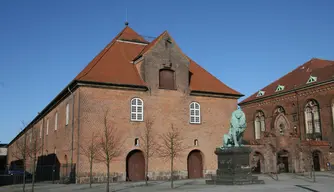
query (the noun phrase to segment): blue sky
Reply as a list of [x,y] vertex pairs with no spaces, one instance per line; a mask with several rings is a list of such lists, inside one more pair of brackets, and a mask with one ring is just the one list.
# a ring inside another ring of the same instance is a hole
[[22,128],[21,119],[28,123],[56,96],[117,33],[123,29],[127,7],[130,26],[140,34],[148,36],[157,36],[167,29],[185,53],[226,84],[248,96],[265,86],[296,67],[314,57],[334,60],[333,48],[334,42],[334,1],[298,0],[290,0],[270,1],[266,0],[222,1],[181,1],[177,0],[163,1],[106,1],[82,1],[67,0],[47,1],[43,0],[17,1],[0,1],[0,118],[0,142],[10,142]]

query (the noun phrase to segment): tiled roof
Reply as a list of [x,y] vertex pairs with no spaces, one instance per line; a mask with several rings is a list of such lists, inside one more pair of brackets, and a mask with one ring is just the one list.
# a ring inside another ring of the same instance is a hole
[[[334,61],[325,60],[314,58],[307,62],[280,78],[259,91],[262,91],[263,95],[261,96],[257,96],[259,92],[257,92],[252,95],[239,103],[241,105],[254,100],[259,99],[281,93],[289,91],[306,86],[308,81],[311,76],[316,78],[316,81],[310,84],[320,83],[334,78]],[[276,91],[278,86],[285,87],[280,91]]]
[[[164,32],[158,37],[148,44],[125,43],[116,40],[125,40],[137,42],[148,42],[144,39],[128,26],[123,30],[83,69],[75,79],[75,80],[106,83],[125,85],[132,85],[145,86],[145,82],[141,78],[138,71],[132,61],[142,55],[155,45],[167,31]],[[224,94],[236,95],[241,96],[240,93],[227,86],[196,63],[190,59],[190,64],[189,69],[192,74],[190,82],[190,89],[194,91],[210,92]]]
[[144,39],[129,27],[125,27],[125,29],[119,34],[83,69],[75,79],[76,80],[98,82],[118,84],[131,85],[145,85],[144,81],[140,77],[136,68],[131,62],[133,58],[137,56],[145,47],[145,45],[117,42],[118,39],[125,40],[132,40],[134,39],[143,41]]
[[229,87],[223,83],[199,65],[197,63],[190,59],[190,64],[189,69],[192,75],[191,76],[190,85],[190,89],[196,91],[211,92],[218,93],[222,93],[234,95],[242,95],[242,94],[235,90]]

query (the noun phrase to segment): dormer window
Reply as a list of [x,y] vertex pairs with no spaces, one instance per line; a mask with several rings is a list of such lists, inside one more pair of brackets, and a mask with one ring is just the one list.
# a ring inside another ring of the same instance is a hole
[[259,91],[257,95],[257,97],[263,96],[265,93],[265,91]]
[[278,85],[276,89],[276,92],[281,91],[283,91],[285,86],[281,85]]
[[310,83],[316,82],[317,81],[317,77],[313,76],[310,76],[307,82],[307,84]]

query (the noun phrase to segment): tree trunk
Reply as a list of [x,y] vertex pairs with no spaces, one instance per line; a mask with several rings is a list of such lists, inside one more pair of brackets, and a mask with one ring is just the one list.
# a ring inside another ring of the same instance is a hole
[[[145,169],[145,185],[148,186],[148,163],[149,159],[148,161],[148,156],[146,156]],[[147,153],[146,155],[148,155]]]
[[173,177],[174,173],[173,175],[173,162],[174,158],[172,156],[171,161],[171,188],[174,188],[173,181],[174,178]]
[[34,192],[35,177],[35,168],[36,158],[36,154],[35,154],[33,159],[33,163],[32,178],[32,192]]
[[90,188],[92,188],[92,170],[93,162],[91,159],[90,164]]
[[25,160],[25,156],[23,160],[24,161],[23,164],[23,172],[24,170],[23,177],[23,192],[25,192],[25,188],[26,178],[26,169]]
[[109,172],[110,174],[109,166],[110,168],[110,162],[107,162],[107,181],[106,192],[109,192],[109,181],[110,177]]

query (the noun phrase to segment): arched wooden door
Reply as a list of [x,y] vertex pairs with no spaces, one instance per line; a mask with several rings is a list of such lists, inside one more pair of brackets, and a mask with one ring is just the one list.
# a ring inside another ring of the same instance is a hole
[[203,176],[203,164],[201,152],[198,150],[194,150],[189,153],[187,162],[188,170],[188,178],[191,179],[198,178],[202,178]]
[[127,180],[130,181],[141,181],[145,180],[145,160],[144,156],[142,152],[138,150],[134,150],[129,153],[126,160],[126,170]]

